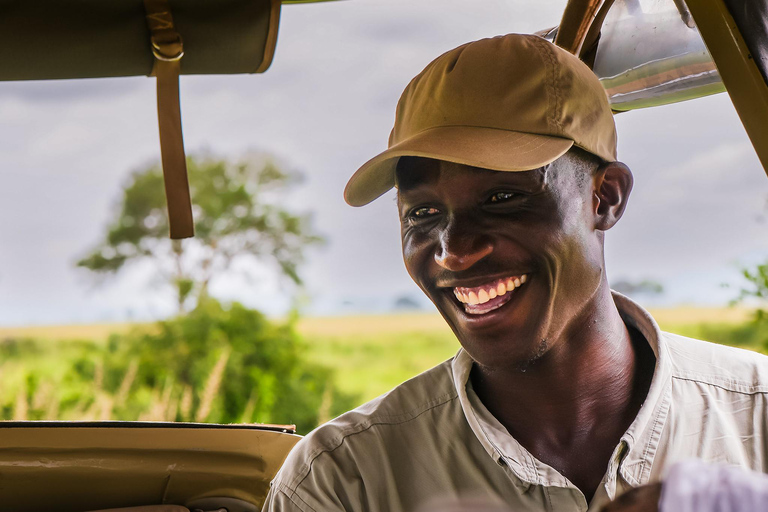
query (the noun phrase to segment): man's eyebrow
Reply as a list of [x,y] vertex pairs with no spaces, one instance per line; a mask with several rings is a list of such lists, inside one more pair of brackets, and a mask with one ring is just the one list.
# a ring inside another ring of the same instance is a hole
[[513,183],[545,185],[549,182],[548,177],[551,173],[548,172],[549,165],[546,166],[526,171],[513,171],[505,173],[509,176],[504,178]]
[[424,177],[421,173],[397,172],[395,175],[394,185],[398,192],[408,193],[430,188],[434,185],[432,182]]
[[430,189],[432,188],[430,184],[426,182],[421,181],[417,181],[405,185],[399,184],[397,188],[398,194],[402,192],[406,194],[418,191],[422,189]]

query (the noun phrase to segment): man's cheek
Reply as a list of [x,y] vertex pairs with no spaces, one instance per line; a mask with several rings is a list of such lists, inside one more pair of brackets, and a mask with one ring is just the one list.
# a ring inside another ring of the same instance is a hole
[[427,260],[432,253],[429,252],[427,241],[407,234],[403,239],[402,245],[403,259],[407,272],[413,281],[426,293],[425,289],[428,269],[430,264]]

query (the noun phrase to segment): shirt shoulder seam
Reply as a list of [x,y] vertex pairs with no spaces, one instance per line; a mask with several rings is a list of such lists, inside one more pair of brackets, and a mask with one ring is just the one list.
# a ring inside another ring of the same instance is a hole
[[[343,445],[345,440],[351,437],[367,431],[376,426],[383,425],[390,425],[407,423],[436,408],[457,399],[458,395],[454,392],[449,392],[434,399],[422,405],[423,409],[417,408],[400,414],[384,416],[376,419],[371,419],[357,425],[355,430],[342,433],[334,442],[333,446],[321,449],[311,456],[306,466],[305,473],[298,482],[293,487],[286,484],[280,483],[280,487],[288,489],[295,493],[310,474],[314,463],[320,456],[327,453],[331,453]],[[418,413],[414,414],[415,411],[419,411]]]
[[451,390],[428,401],[419,406],[403,412],[395,414],[372,415],[368,421],[359,424],[359,426],[367,425],[363,428],[345,434],[341,437],[347,437],[366,430],[373,426],[381,424],[389,424],[404,423],[412,420],[433,409],[454,399],[458,396],[455,390]]
[[768,393],[768,384],[751,384],[741,381],[713,376],[695,376],[678,370],[678,372],[673,373],[672,378],[680,380],[688,381],[720,388],[730,392],[749,395]]

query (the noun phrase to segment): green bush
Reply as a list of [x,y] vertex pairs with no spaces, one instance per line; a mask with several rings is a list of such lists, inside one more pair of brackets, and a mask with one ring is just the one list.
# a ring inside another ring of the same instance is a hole
[[5,371],[0,389],[0,414],[5,419],[104,419],[296,424],[299,433],[306,433],[320,423],[354,406],[358,398],[335,390],[333,371],[326,367],[308,362],[304,356],[306,347],[295,333],[292,322],[274,323],[257,311],[235,304],[227,307],[208,299],[188,314],[157,323],[152,329],[111,336],[106,344],[83,341],[51,344],[33,340],[7,340],[0,344],[0,353]]
[[742,268],[742,275],[746,283],[740,290],[738,295],[732,303],[757,303],[758,307],[754,311],[753,321],[734,330],[730,334],[729,339],[739,346],[746,346],[768,353],[768,311],[765,307],[768,303],[768,262],[757,265],[754,269]]

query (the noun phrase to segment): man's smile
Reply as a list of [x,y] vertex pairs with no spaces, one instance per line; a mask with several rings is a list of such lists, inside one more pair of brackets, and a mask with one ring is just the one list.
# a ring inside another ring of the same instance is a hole
[[464,309],[467,314],[476,315],[482,315],[499,308],[511,300],[514,290],[520,287],[528,281],[528,274],[522,274],[498,279],[482,285],[474,287],[457,287],[453,288],[453,292],[458,301],[464,305]]

